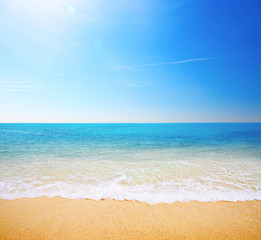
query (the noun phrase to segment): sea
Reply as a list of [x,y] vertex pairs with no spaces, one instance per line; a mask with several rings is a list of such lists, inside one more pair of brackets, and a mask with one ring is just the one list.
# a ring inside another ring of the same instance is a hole
[[230,201],[261,200],[261,123],[186,123],[130,124],[0,124],[0,199],[33,198],[45,196],[50,198],[58,196],[63,198],[78,199],[90,199],[99,200],[103,199],[132,200],[152,204],[194,201]]

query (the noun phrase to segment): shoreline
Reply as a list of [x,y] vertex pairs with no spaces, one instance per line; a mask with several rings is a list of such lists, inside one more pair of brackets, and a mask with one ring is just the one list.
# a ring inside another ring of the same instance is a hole
[[163,203],[152,205],[143,202],[124,200],[112,200],[68,199],[56,197],[53,198],[42,197],[30,199],[28,198],[9,200],[0,199],[0,239],[102,239],[216,239],[258,239],[261,235],[261,201],[257,200],[232,202],[228,201],[204,202],[195,201],[185,202],[175,202],[171,204]]
[[105,198],[98,199],[86,198],[71,198],[56,196],[51,197],[45,196],[42,196],[38,197],[28,197],[14,198],[10,199],[0,198],[0,204],[4,201],[11,201],[30,200],[49,199],[49,200],[56,199],[67,200],[86,201],[90,201],[99,202],[106,201],[125,202],[130,202],[135,203],[146,204],[150,206],[161,205],[170,205],[178,203],[183,203],[187,204],[192,203],[217,203],[222,202],[231,203],[250,202],[261,202],[261,199],[257,199],[237,200],[236,201],[230,200],[212,200],[214,201],[208,200],[204,201],[196,200],[176,201],[170,203],[164,202],[152,203],[152,204],[148,202],[137,200],[125,199]]

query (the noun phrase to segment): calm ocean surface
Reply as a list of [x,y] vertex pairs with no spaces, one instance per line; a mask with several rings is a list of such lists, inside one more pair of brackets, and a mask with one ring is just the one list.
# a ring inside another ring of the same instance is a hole
[[193,200],[206,201],[227,200],[231,201],[261,199],[261,123],[182,123],[178,124],[0,124],[0,199],[28,198],[44,196],[50,197],[57,196],[68,198],[110,199],[119,199],[138,200],[152,204],[159,203],[171,203],[175,201],[188,201]]

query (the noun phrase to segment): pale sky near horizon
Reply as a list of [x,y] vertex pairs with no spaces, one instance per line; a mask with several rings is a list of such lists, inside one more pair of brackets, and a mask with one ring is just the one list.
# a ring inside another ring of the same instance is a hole
[[215,122],[261,122],[261,14],[261,2],[257,0],[171,0],[117,0],[111,1],[95,0],[0,0],[0,122]]

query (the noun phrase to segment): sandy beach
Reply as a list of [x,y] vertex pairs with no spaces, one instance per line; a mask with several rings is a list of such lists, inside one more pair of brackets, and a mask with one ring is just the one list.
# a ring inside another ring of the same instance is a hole
[[17,200],[0,200],[0,239],[93,239],[205,239],[261,239],[261,201],[225,202],[226,201],[214,202],[199,202],[195,201],[187,203],[176,202],[172,204],[162,204],[150,205],[145,203],[129,201],[103,200],[99,201],[89,200],[77,200],[63,199],[58,198],[15,199]]

